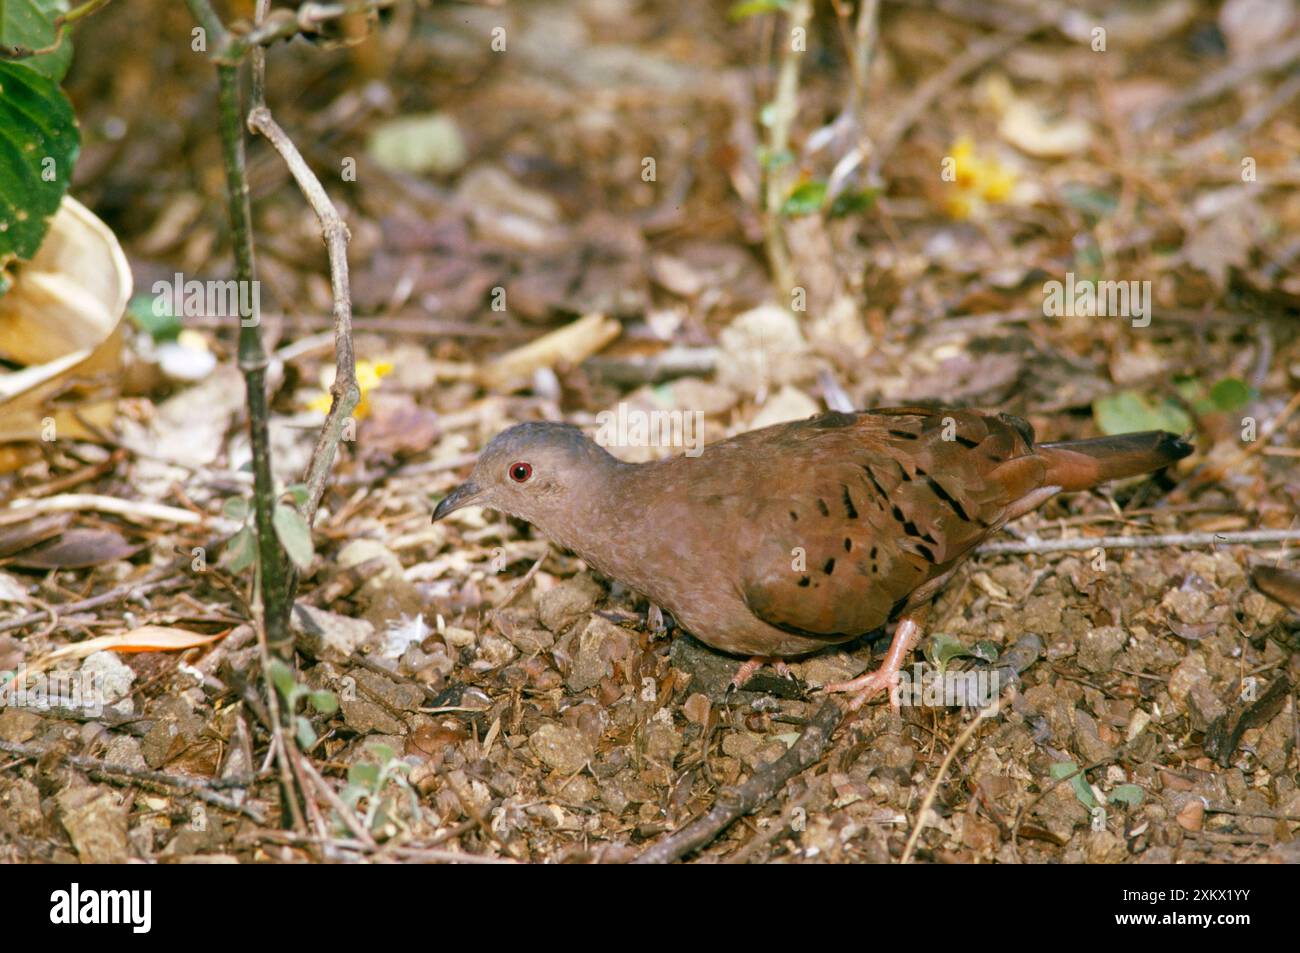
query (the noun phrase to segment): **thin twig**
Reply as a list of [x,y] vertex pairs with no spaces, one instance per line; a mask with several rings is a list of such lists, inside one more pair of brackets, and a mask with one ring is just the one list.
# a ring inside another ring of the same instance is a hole
[[351,321],[351,305],[347,251],[350,233],[318,179],[308,166],[297,149],[264,105],[255,105],[248,115],[248,128],[264,136],[282,157],[319,221],[329,260],[334,308],[336,373],[330,391],[332,398],[331,406],[311,458],[305,480],[309,496],[303,507],[303,515],[310,526],[324,493],[325,482],[333,463],[345,425],[361,398],[356,378]]
[[347,3],[322,3],[310,2],[302,3],[296,11],[284,9],[277,10],[268,16],[260,17],[252,30],[234,40],[225,55],[241,54],[247,48],[268,46],[283,39],[288,39],[299,33],[316,33],[330,21],[361,13],[370,13],[394,6],[402,0],[353,0]]
[[9,60],[18,60],[53,52],[60,48],[65,39],[67,26],[94,13],[107,4],[111,0],[89,0],[64,14],[56,16],[53,21],[55,32],[55,39],[45,47],[34,49],[18,46],[0,46],[0,59]]
[[1237,58],[1221,69],[1209,75],[1183,93],[1164,99],[1155,107],[1138,115],[1132,123],[1138,132],[1146,131],[1164,119],[1193,106],[1239,88],[1251,78],[1262,73],[1284,70],[1300,60],[1300,35],[1270,49]]
[[206,524],[225,533],[234,533],[241,525],[222,516],[201,515],[189,510],[145,501],[136,501],[94,494],[64,494],[57,496],[14,500],[9,506],[8,511],[25,511],[34,513],[98,511],[126,517],[188,525]]
[[1217,150],[1227,148],[1231,142],[1242,140],[1300,94],[1300,73],[1296,73],[1278,86],[1270,95],[1247,111],[1241,118],[1228,127],[1221,129],[1176,150],[1175,155],[1184,162],[1202,162],[1205,156]]
[[1160,534],[1149,536],[1111,536],[1045,540],[1041,539],[987,543],[975,549],[977,555],[1034,554],[1057,552],[1088,551],[1098,548],[1107,549],[1137,549],[1226,545],[1249,545],[1300,541],[1300,530],[1255,530],[1236,532],[1212,532]]
[[[0,622],[0,633],[29,626],[51,618],[54,609],[62,616],[114,603],[120,600],[142,596],[149,593],[179,587],[188,581],[183,575],[169,575],[161,578],[125,584],[97,596],[36,610],[14,619]],[[174,570],[174,566],[164,567],[168,573]],[[189,562],[191,558],[187,556],[184,561]]]
[[243,805],[212,790],[216,787],[248,787],[263,779],[256,775],[219,780],[195,778],[105,761],[91,757],[66,753],[36,745],[12,742],[0,739],[0,751],[24,758],[40,759],[51,755],[76,768],[101,776],[110,781],[119,782],[123,779],[180,789],[205,802],[232,813],[242,814],[260,824],[265,824],[265,818],[261,811],[249,805]]
[[511,589],[503,601],[496,606],[493,611],[493,616],[502,609],[508,606],[523,590],[534,577],[544,563],[550,552],[549,546],[523,576]]
[[712,808],[695,821],[675,833],[664,838],[638,856],[633,862],[637,864],[660,864],[673,862],[706,845],[738,818],[752,812],[776,796],[791,778],[820,760],[833,733],[843,718],[843,711],[833,700],[827,700],[810,721],[795,744],[773,762],[763,765],[743,784],[722,790]]
[[1242,447],[1228,460],[1209,464],[1192,474],[1168,495],[1171,502],[1186,502],[1198,487],[1221,481],[1225,474],[1234,472],[1252,455],[1265,449],[1273,435],[1300,409],[1300,390],[1297,390],[1280,412],[1261,427],[1254,440]]
[[942,761],[926,793],[916,814],[916,821],[900,860],[900,864],[910,863],[921,833],[925,826],[926,817],[937,795],[938,790],[956,756],[972,738],[982,723],[998,714],[1005,696],[1014,690],[1013,683],[991,704],[980,711],[957,737]]
[[[265,52],[260,46],[254,49],[252,59],[252,107],[247,118],[248,128],[264,137],[280,155],[317,217],[327,252],[331,278],[334,326],[335,378],[331,388],[331,406],[309,462],[304,480],[309,497],[303,507],[303,515],[309,527],[313,522],[345,427],[361,398],[356,376],[352,329],[352,308],[347,254],[350,232],[315,174],[306,163],[296,146],[275,120],[265,102]],[[354,12],[374,4],[344,4],[337,14],[328,13],[318,4],[304,5],[299,11],[299,18],[314,16],[320,18]],[[258,0],[255,31],[262,29],[269,13],[269,0]]]

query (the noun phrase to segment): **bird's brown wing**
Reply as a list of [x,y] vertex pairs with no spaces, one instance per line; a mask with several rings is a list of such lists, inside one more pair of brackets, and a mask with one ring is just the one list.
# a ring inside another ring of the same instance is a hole
[[934,411],[918,407],[824,415],[787,426],[766,436],[769,450],[787,469],[771,477],[772,486],[749,505],[747,535],[752,554],[743,573],[743,597],[760,619],[784,630],[835,641],[870,632],[899,614],[926,583],[938,584],[967,553],[1006,520],[1010,505],[1042,485],[1044,467],[1032,451],[1033,432],[1025,422],[1007,415],[989,416],[972,411]]

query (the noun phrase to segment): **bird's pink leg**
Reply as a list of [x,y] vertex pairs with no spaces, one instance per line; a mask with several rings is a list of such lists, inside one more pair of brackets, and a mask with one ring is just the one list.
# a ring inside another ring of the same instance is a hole
[[783,677],[789,677],[791,673],[788,665],[783,659],[772,656],[754,656],[743,663],[732,678],[729,688],[734,691],[741,689],[748,680],[765,664],[772,664],[779,675]]
[[922,632],[920,622],[908,615],[899,621],[884,662],[879,669],[848,681],[828,684],[823,687],[826,692],[857,692],[849,702],[849,711],[856,711],[877,692],[884,690],[889,692],[890,704],[896,713],[900,710],[899,701],[894,689],[897,684],[902,666],[919,641]]

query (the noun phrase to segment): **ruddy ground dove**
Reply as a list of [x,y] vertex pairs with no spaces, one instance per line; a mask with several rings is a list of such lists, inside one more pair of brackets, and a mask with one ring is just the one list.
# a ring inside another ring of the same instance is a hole
[[827,414],[756,430],[705,447],[702,454],[639,464],[622,463],[572,425],[527,422],[507,429],[485,446],[469,478],[436,505],[435,521],[465,505],[482,505],[522,518],[602,572],[670,611],[681,626],[714,649],[749,657],[740,681],[764,661],[804,655],[898,623],[881,669],[826,689],[853,692],[852,708],[897,683],[898,672],[919,639],[928,604],[966,556],[987,537],[1062,491],[1076,491],[1165,467],[1192,452],[1190,445],[1163,430],[1036,446],[1029,423],[1010,415],[907,407]]

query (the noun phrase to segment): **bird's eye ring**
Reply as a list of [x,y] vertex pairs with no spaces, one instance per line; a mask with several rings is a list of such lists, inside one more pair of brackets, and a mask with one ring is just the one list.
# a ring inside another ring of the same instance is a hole
[[515,462],[509,468],[509,474],[511,479],[518,483],[524,483],[532,476],[532,469],[531,465],[525,462]]

